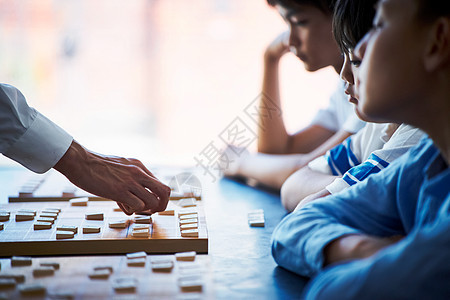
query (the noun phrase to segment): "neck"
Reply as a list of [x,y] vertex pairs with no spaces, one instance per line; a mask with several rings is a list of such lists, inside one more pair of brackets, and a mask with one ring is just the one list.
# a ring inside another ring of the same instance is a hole
[[344,60],[343,62],[343,58],[341,55],[340,58],[332,65],[335,71],[339,74],[340,74],[343,64]]

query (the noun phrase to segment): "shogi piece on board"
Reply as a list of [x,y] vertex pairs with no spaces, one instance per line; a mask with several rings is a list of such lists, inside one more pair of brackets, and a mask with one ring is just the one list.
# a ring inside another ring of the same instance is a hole
[[248,215],[248,222],[251,227],[263,227],[265,226],[264,211],[261,209],[257,209],[259,210],[254,210],[249,212]]
[[2,212],[0,212],[0,222],[4,222],[9,221],[10,217],[10,213]]
[[171,272],[174,266],[173,261],[169,260],[160,260],[156,261],[152,261],[151,263],[151,267],[154,273],[155,272],[163,272],[167,273]]
[[198,237],[199,233],[198,229],[189,229],[187,230],[181,230],[181,236],[184,237]]
[[50,229],[52,228],[52,224],[48,222],[37,222],[33,224],[34,230],[45,230]]
[[50,208],[45,208],[41,211],[44,212],[46,212],[59,214],[61,212],[61,208],[57,208],[49,207]]
[[181,219],[180,218],[179,223],[180,227],[182,225],[191,224],[198,223],[198,219],[197,218],[194,218],[190,219]]
[[136,279],[137,278],[129,277],[125,277],[123,278],[119,278],[115,279],[112,285],[113,289],[117,292],[122,293],[129,293],[134,292],[136,291],[137,283],[138,283]]
[[39,217],[35,220],[38,222],[48,222],[46,223],[54,224],[55,220],[53,218],[49,218]]
[[36,210],[30,209],[21,209],[17,212],[20,213],[29,213],[34,215],[35,217],[37,213],[37,211]]
[[92,279],[107,279],[110,277],[111,273],[108,269],[97,269],[99,270],[95,270],[88,274],[88,277]]
[[117,221],[111,222],[109,224],[109,228],[120,229],[126,229],[128,224],[127,220],[119,220],[121,221]]
[[185,208],[186,207],[195,207],[197,202],[195,198],[184,198],[179,200],[178,205]]
[[16,274],[0,273],[0,279],[13,279],[17,282],[15,283],[23,283],[25,280],[25,275],[21,274]]
[[42,213],[38,216],[41,217],[46,218],[50,218],[57,219],[58,215],[59,214],[53,213]]
[[96,226],[84,226],[83,228],[83,232],[84,234],[95,233],[100,233],[101,229],[100,227]]
[[40,267],[33,269],[33,276],[38,277],[46,276],[50,276],[54,275],[55,270],[54,268],[49,266],[50,267]]
[[60,264],[57,262],[41,262],[40,265],[42,267],[51,267],[55,270],[58,270],[60,268]]
[[98,265],[100,266],[96,266],[92,269],[95,271],[106,270],[112,274],[114,270],[112,266],[108,265]]
[[70,231],[57,231],[56,234],[56,239],[70,239],[74,238],[75,233]]
[[159,215],[168,215],[173,216],[175,213],[175,211],[171,209],[167,210],[161,212],[158,212]]
[[150,230],[150,225],[148,224],[136,224],[133,226],[133,230],[141,230],[143,229]]
[[130,253],[126,254],[127,259],[145,258],[147,257],[147,253],[143,251],[139,252]]
[[196,207],[189,207],[187,208],[183,208],[179,210],[178,215],[181,216],[194,214],[198,214],[198,211]]
[[73,206],[87,206],[88,204],[88,198],[86,197],[82,197],[84,198],[76,198],[69,200],[69,201],[72,207]]
[[28,266],[32,265],[32,258],[30,257],[17,256],[13,256],[11,259],[11,266]]
[[1,278],[0,281],[0,291],[1,289],[5,289],[14,288],[15,287],[17,283],[15,282],[17,281],[12,278]]
[[202,291],[203,287],[204,281],[201,276],[183,276],[178,279],[178,284],[180,288],[183,292],[198,292]]
[[134,218],[134,222],[137,224],[150,224],[152,223],[152,219],[151,216],[137,216]]
[[35,215],[32,213],[25,213],[27,212],[19,213],[20,212],[16,213],[15,220],[18,221],[27,221],[34,220]]
[[29,284],[23,284],[19,286],[19,290],[22,295],[30,296],[37,295],[44,295],[46,292],[46,288],[44,285],[36,283],[33,283]]
[[188,252],[183,252],[175,253],[175,257],[177,261],[194,261],[196,257],[196,252],[194,251],[190,251]]
[[150,237],[150,231],[147,229],[141,229],[137,230],[133,230],[132,235],[131,233],[132,237],[145,238]]
[[103,220],[104,218],[104,214],[100,212],[97,212],[93,213],[89,213],[85,215],[86,220]]
[[179,219],[181,220],[190,219],[194,219],[198,218],[198,214],[196,213],[192,213],[194,214],[180,215],[179,214]]
[[180,225],[180,228],[183,232],[183,230],[196,229],[198,228],[198,223],[192,223],[190,224],[186,224]]
[[74,233],[77,233],[78,232],[78,228],[77,226],[67,225],[61,225],[56,227],[57,231],[70,231]]
[[128,259],[127,261],[127,265],[130,266],[140,267],[144,267],[146,263],[146,258],[134,258],[132,259]]
[[2,223],[0,223],[0,231],[4,229],[4,224]]

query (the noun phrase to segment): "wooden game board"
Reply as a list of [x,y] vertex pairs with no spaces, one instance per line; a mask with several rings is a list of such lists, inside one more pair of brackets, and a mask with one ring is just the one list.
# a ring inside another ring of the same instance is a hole
[[[128,224],[126,229],[115,229],[109,228],[109,222],[127,219],[133,220],[135,216],[126,216],[122,211],[113,211],[118,205],[112,201],[89,201],[86,207],[71,206],[68,201],[36,202],[23,202],[0,205],[0,210],[11,211],[10,221],[2,222],[5,228],[0,231],[0,256],[23,255],[99,254],[117,254],[141,251],[149,253],[173,253],[193,250],[202,253],[208,253],[208,235],[202,201],[197,201],[198,221],[198,237],[181,237],[177,212],[182,208],[177,205],[177,201],[170,200],[167,209],[175,209],[175,215],[162,215],[156,214],[152,215],[153,222],[150,226],[150,238],[138,238],[130,236],[134,224]],[[34,230],[33,225],[36,221],[15,221],[15,214],[21,209],[33,209],[39,212],[50,207],[60,208],[61,212],[50,230]],[[56,228],[60,225],[73,225],[78,226],[78,232],[73,239],[56,239]],[[85,220],[85,214],[91,212],[104,212],[104,221]],[[83,225],[101,226],[101,232],[86,234],[82,233]]]
[[[25,276],[24,282],[8,288],[0,289],[0,298],[5,299],[210,299],[214,299],[213,279],[208,255],[197,255],[194,262],[186,262],[176,261],[172,255],[147,255],[145,266],[139,267],[128,266],[126,255],[119,256],[86,256],[64,257],[45,257],[33,258],[31,266],[12,267],[9,258],[0,259],[1,269],[0,274],[16,274]],[[180,288],[178,283],[181,278],[192,275],[201,277],[202,286],[201,291],[185,291]],[[33,269],[38,267],[43,262],[54,262],[59,263],[59,267],[53,275],[40,277],[33,276]],[[124,278],[136,278],[137,282],[135,290],[119,292],[113,288],[115,279]],[[46,291],[42,294],[31,297],[22,295],[19,291],[20,286],[30,284],[39,284],[45,287]],[[155,259],[173,260],[174,266],[171,271],[162,273],[152,271],[151,262]],[[97,266],[110,266],[114,269],[108,279],[90,279],[88,275]]]

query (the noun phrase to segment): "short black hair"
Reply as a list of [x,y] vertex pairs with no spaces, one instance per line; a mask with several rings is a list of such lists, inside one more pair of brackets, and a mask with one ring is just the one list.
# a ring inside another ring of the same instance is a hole
[[335,6],[333,17],[333,33],[335,38],[342,53],[348,53],[349,50],[355,48],[357,44],[371,28],[376,11],[375,5],[379,0],[338,0]]
[[417,14],[420,19],[427,22],[429,21],[433,21],[437,18],[444,16],[450,16],[450,0],[416,0],[418,8]]
[[292,7],[296,5],[308,5],[313,6],[319,9],[325,13],[332,14],[335,6],[336,0],[267,0],[268,4],[272,6],[279,5],[286,7]]

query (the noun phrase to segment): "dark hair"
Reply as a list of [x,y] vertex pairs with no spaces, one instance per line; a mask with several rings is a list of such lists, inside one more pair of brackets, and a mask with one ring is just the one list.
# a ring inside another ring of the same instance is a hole
[[450,0],[416,0],[417,4],[418,13],[418,17],[422,20],[427,22],[435,20],[437,18],[444,16],[450,16]]
[[337,0],[267,0],[268,4],[272,6],[279,5],[286,7],[292,7],[298,5],[310,5],[315,7],[319,9],[325,13],[329,13],[330,14],[333,12],[336,1]]
[[363,36],[371,29],[374,16],[375,16],[375,5],[379,0],[338,0],[335,6],[333,18],[333,33],[342,53],[347,53],[350,49],[354,49]]

